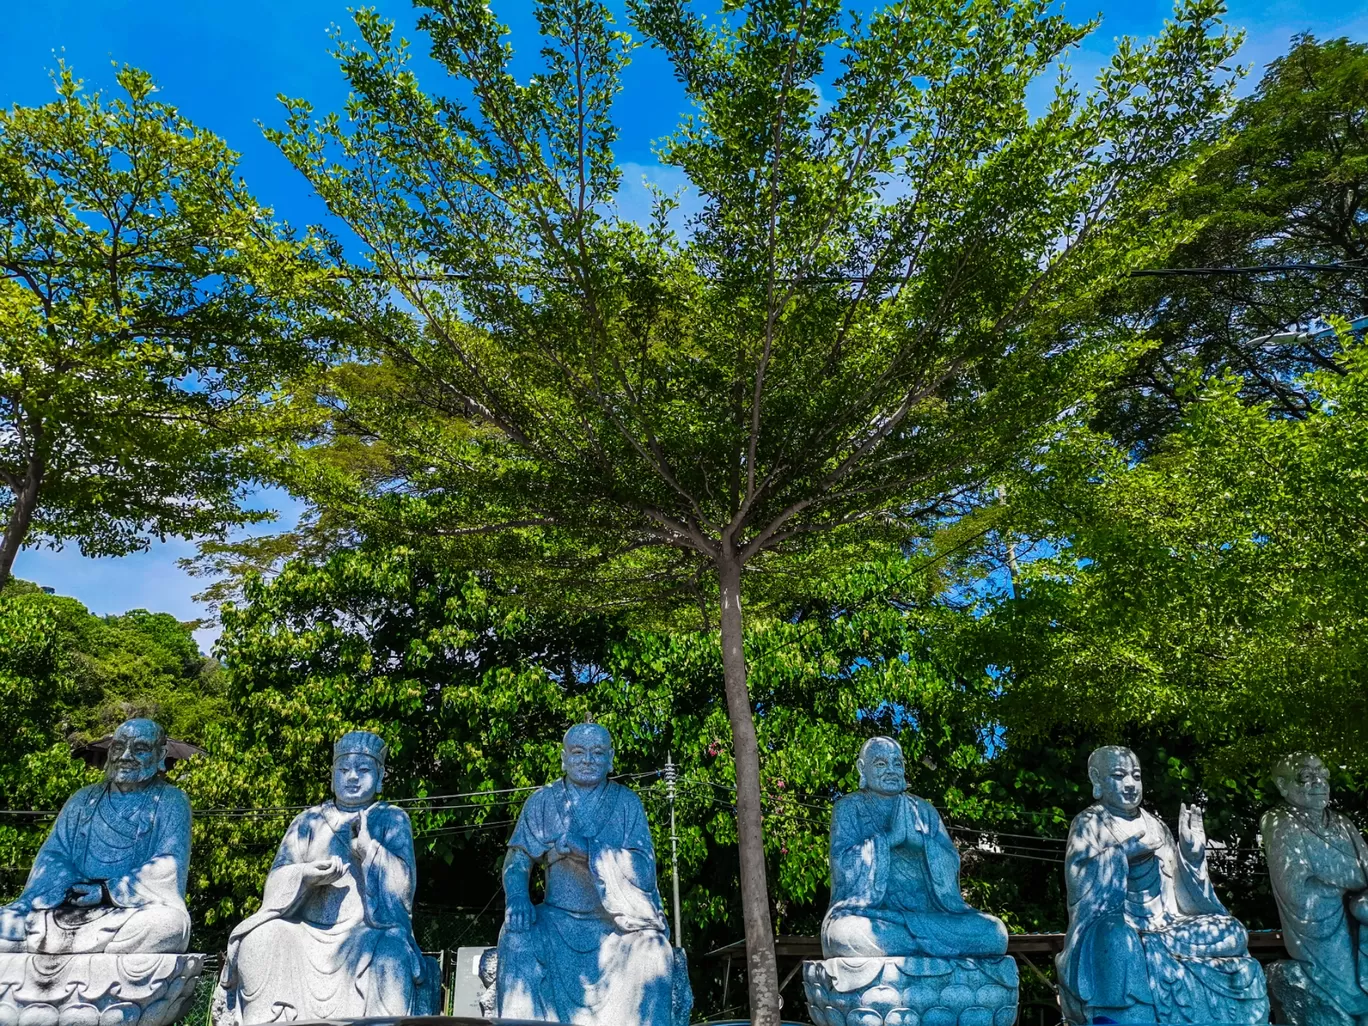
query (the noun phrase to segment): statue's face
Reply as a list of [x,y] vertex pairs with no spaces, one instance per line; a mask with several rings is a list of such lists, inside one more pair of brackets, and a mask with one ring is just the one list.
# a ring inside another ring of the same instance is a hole
[[611,771],[613,759],[613,748],[606,730],[594,724],[584,724],[574,728],[566,734],[562,757],[562,766],[566,776],[573,784],[583,787],[593,787],[604,783]]
[[886,796],[900,794],[907,789],[904,757],[899,746],[892,742],[877,742],[869,747],[858,766],[867,789]]
[[1133,753],[1123,752],[1111,755],[1104,765],[1090,773],[1096,795],[1107,809],[1114,812],[1130,815],[1139,810],[1143,794],[1140,765]]
[[332,789],[337,804],[344,807],[358,807],[366,805],[373,801],[380,788],[383,774],[375,760],[370,756],[359,753],[348,753],[337,758],[333,765]]
[[106,778],[120,788],[136,787],[152,780],[163,767],[164,751],[159,728],[151,720],[135,719],[121,724],[114,734],[107,753]]
[[1295,806],[1317,812],[1323,811],[1329,803],[1330,791],[1328,772],[1320,759],[1314,756],[1308,756],[1297,763],[1290,775],[1280,775],[1276,781],[1278,788],[1288,802]]

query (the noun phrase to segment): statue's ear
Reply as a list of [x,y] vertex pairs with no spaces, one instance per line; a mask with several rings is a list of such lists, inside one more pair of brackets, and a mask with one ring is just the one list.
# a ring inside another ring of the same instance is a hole
[[158,772],[163,773],[167,772],[167,758],[165,745],[160,750],[158,761]]

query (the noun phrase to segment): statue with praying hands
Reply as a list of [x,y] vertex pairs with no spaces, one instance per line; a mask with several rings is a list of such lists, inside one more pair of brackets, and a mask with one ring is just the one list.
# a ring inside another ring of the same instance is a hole
[[908,792],[903,751],[893,738],[877,737],[865,742],[858,756],[859,790],[835,801],[830,834],[831,903],[822,926],[823,960],[804,963],[804,980],[813,1019],[824,1026],[855,1026],[867,1023],[906,1024],[943,1020],[943,1025],[1010,1026],[1016,1015],[1018,981],[1015,961],[1007,956],[1007,932],[1000,919],[971,908],[960,891],[960,855],[933,804]]

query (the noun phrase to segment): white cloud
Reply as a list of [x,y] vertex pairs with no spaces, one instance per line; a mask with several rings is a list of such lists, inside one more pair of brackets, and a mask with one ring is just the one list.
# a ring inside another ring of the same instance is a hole
[[[206,618],[208,611],[191,598],[209,582],[192,578],[175,564],[179,558],[196,555],[195,543],[174,539],[162,543],[154,541],[148,551],[120,557],[87,558],[73,545],[58,550],[26,549],[17,556],[13,570],[14,576],[53,589],[57,594],[76,598],[97,616],[120,614],[137,608],[170,613],[182,621]],[[233,533],[235,538],[277,533],[294,527],[304,506],[279,489],[264,489],[253,494],[248,504],[255,509],[275,509],[279,514],[278,520]],[[195,637],[202,650],[208,653],[221,632],[217,625],[196,630]]]

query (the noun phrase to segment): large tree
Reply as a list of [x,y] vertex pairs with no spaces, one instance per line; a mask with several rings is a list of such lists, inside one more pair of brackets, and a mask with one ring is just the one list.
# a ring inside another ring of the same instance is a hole
[[56,99],[43,106],[0,111],[0,521],[0,582],[8,578],[16,555],[25,545],[77,543],[87,555],[123,554],[147,546],[150,537],[205,535],[265,517],[244,507],[241,484],[254,473],[249,454],[253,410],[278,377],[306,357],[307,309],[299,306],[315,269],[307,247],[290,238],[236,177],[236,153],[157,98],[149,75],[126,67],[116,74],[123,96],[88,93],[64,66],[55,74]]
[[1341,38],[1324,41],[1301,35],[1293,39],[1288,53],[1269,63],[1255,91],[1237,104],[1228,122],[1228,142],[1211,155],[1175,202],[1205,218],[1201,231],[1173,253],[1163,275],[1132,280],[1119,290],[1109,308],[1126,321],[1147,320],[1154,344],[1122,378],[1098,413],[1098,423],[1120,438],[1148,445],[1174,427],[1198,392],[1189,385],[1231,373],[1240,376],[1245,401],[1270,404],[1280,416],[1306,417],[1316,405],[1300,376],[1309,369],[1343,373],[1336,333],[1323,329],[1326,316],[1368,316],[1368,67],[1368,45]]
[[707,20],[681,0],[633,0],[630,17],[641,38],[665,52],[693,110],[659,154],[687,175],[701,207],[682,238],[671,229],[667,197],[646,226],[617,216],[612,108],[632,44],[595,0],[543,0],[537,6],[543,68],[519,82],[501,24],[479,0],[433,0],[421,20],[433,57],[459,84],[457,97],[425,93],[389,23],[370,11],[355,16],[362,42],[338,50],[353,93],[346,111],[315,121],[308,103],[293,100],[278,143],[361,244],[360,264],[341,308],[372,350],[391,359],[404,388],[337,393],[337,421],[395,453],[395,473],[379,488],[349,498],[344,474],[303,471],[300,481],[325,503],[350,502],[368,529],[429,537],[528,578],[519,592],[531,600],[609,604],[670,616],[687,609],[720,639],[735,781],[751,1014],[763,1026],[778,1023],[779,999],[763,844],[760,753],[747,677],[742,613],[856,557],[867,544],[920,537],[973,501],[982,479],[1037,438],[1063,409],[1107,375],[1126,337],[1090,329],[1097,297],[1130,267],[1160,264],[1187,226],[1164,202],[1209,138],[1228,91],[1219,71],[1235,44],[1216,24],[1218,0],[1187,2],[1153,44],[1122,43],[1090,92],[1062,82],[1035,116],[1027,89],[1086,34],[1040,0],[897,4],[858,18],[832,0],[750,0]]

